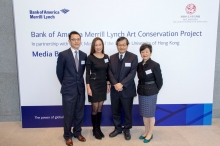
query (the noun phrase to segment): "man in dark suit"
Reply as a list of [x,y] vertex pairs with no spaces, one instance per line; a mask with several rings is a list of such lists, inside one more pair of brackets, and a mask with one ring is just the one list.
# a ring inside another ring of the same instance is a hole
[[[134,79],[136,73],[138,62],[137,55],[127,51],[129,43],[127,38],[123,37],[121,37],[117,39],[116,43],[118,51],[119,52],[110,56],[109,73],[109,75],[110,81],[112,85],[111,88],[111,105],[112,109],[113,121],[115,126],[115,130],[109,134],[110,137],[114,137],[123,132],[126,140],[130,140],[131,137],[129,128],[132,128],[132,113],[133,99],[136,95],[136,88],[135,84]],[[123,109],[124,113],[124,127],[122,130],[121,120],[122,112],[121,114],[121,109]]]
[[[73,136],[79,140],[80,141],[86,141],[86,140],[81,134],[82,129],[81,128],[83,120],[84,115],[85,95],[85,87],[84,80],[83,76],[85,68],[85,64],[87,57],[87,55],[83,52],[79,50],[79,48],[81,44],[81,37],[79,33],[75,31],[72,31],[69,35],[69,43],[71,47],[71,48],[59,53],[59,56],[57,62],[57,66],[56,70],[57,76],[61,85],[62,102],[64,117],[64,134],[63,136],[66,141],[67,146],[71,146],[73,145],[72,138]],[[74,123],[73,134],[71,131],[72,123]]]

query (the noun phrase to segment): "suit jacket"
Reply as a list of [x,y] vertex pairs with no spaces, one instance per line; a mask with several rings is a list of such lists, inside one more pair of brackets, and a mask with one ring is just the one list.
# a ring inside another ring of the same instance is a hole
[[78,71],[77,73],[75,61],[72,53],[71,48],[59,53],[58,59],[57,62],[57,66],[56,70],[57,76],[61,85],[61,94],[66,95],[73,95],[76,93],[85,94],[85,87],[84,80],[83,76],[85,68],[87,57],[87,55],[83,52],[79,50],[79,62]]
[[[156,62],[150,59],[149,60],[148,59],[144,65],[143,66],[143,62],[141,62],[138,64],[137,73],[139,81],[138,87],[137,91],[139,95],[146,96],[154,95],[155,94],[159,93],[159,91],[161,88],[163,84],[163,80],[161,72],[160,65]],[[150,84],[144,84],[146,85],[139,83],[142,82],[151,82],[149,81],[153,81],[156,83]]]
[[[137,55],[134,54],[130,52],[126,51],[122,64],[122,65],[119,77],[119,81],[123,86],[122,94],[122,98],[132,98],[136,96],[136,88],[134,80],[134,76],[135,78],[138,62]],[[118,70],[119,54],[120,53],[117,53],[110,56],[109,71],[109,78],[112,85],[111,88],[111,97],[115,97],[118,96],[118,91],[115,90],[114,85],[118,83],[117,79],[116,78]]]

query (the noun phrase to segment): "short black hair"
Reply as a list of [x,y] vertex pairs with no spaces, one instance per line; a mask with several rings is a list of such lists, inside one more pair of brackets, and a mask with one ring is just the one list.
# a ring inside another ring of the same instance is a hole
[[76,34],[80,36],[80,40],[81,39],[81,35],[76,31],[71,31],[69,34],[69,41],[71,39],[71,35],[74,34]]
[[129,42],[127,38],[125,37],[119,37],[116,42],[116,45],[118,45],[118,42],[124,40],[126,40],[128,46],[129,44]]
[[143,43],[140,47],[140,54],[141,52],[141,51],[146,50],[144,49],[148,48],[152,54],[152,45],[151,44]]

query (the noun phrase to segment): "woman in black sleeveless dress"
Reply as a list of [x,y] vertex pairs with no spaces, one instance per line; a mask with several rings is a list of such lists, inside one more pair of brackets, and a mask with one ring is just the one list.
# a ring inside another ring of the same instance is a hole
[[97,37],[93,39],[90,54],[87,59],[86,66],[86,83],[89,102],[93,103],[92,104],[92,112],[91,116],[93,128],[93,135],[94,135],[96,139],[102,139],[105,135],[101,132],[100,125],[102,114],[102,108],[103,104],[106,99],[107,93],[110,92],[110,83],[108,77],[108,69],[109,59],[108,55],[104,54],[104,44],[102,39]]

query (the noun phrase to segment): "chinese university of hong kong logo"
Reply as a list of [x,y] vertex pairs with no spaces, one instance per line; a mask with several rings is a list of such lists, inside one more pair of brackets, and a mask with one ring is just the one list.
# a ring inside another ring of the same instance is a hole
[[187,14],[191,14],[190,15],[195,13],[196,11],[196,6],[193,4],[188,4],[185,9]]

